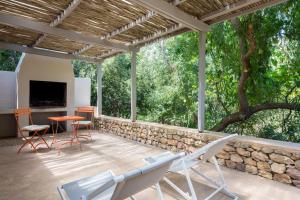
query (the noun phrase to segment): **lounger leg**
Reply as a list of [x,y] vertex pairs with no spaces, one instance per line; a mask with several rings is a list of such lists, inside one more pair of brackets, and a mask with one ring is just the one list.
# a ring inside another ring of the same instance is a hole
[[197,200],[197,198],[192,182],[188,171],[185,164],[184,160],[182,160],[182,164],[184,169],[184,171],[187,181],[192,197],[192,200]]
[[158,182],[155,186],[159,196],[159,199],[161,200],[165,199],[163,197],[163,194],[160,187],[159,183]]
[[186,193],[180,189],[180,188],[167,178],[165,177],[164,176],[163,180],[166,181],[167,185],[168,184],[177,192],[183,197],[187,200],[191,200],[192,198],[188,195],[190,194]]
[[226,182],[225,181],[224,176],[221,170],[217,160],[215,156],[212,158],[215,166],[218,172],[219,176],[221,180],[222,185],[224,185],[224,187],[222,191],[230,197],[236,200],[237,199],[239,198],[231,192],[228,191]]

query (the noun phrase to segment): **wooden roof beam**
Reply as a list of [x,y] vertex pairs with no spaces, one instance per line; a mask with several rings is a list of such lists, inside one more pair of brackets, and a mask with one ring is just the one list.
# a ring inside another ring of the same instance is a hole
[[[62,11],[49,25],[50,27],[54,27],[61,23],[63,23],[61,22],[73,12],[78,6],[82,0],[72,0],[72,1],[65,10]],[[38,45],[45,39],[46,35],[47,34],[41,34],[38,39],[35,41],[33,45],[30,46],[34,47]]]
[[[156,14],[158,14],[153,11],[149,11],[148,13],[127,24],[115,30],[110,33],[109,33],[102,37],[102,39],[108,39],[114,36],[122,33],[143,23],[147,21],[156,15]],[[86,45],[86,46],[73,53],[74,55],[78,55],[88,50],[94,46],[95,45]],[[176,6],[186,1],[187,0],[173,0],[172,4],[175,6]]]
[[274,0],[272,1],[268,1],[270,2],[263,3],[260,5],[246,10],[245,12],[241,13],[240,12],[230,15],[220,18],[216,20],[212,20],[212,22],[211,24],[219,23],[224,21],[227,20],[233,19],[233,18],[249,14],[254,12],[258,10],[264,9],[269,7],[274,6],[281,3],[287,2],[289,0]]
[[201,17],[202,22],[203,21],[207,21],[212,19],[226,14],[231,12],[242,8],[247,6],[258,2],[262,0],[242,0],[236,3],[229,4],[226,6],[220,9],[208,14]]
[[136,47],[140,47],[145,45],[154,40],[155,42],[155,40],[163,37],[167,35],[172,33],[173,32],[179,31],[180,29],[184,28],[184,26],[179,24],[180,25],[176,25],[170,28],[163,31],[159,31],[151,35],[152,36],[144,37],[144,38],[133,41],[132,45],[134,45],[134,49]]
[[0,23],[24,29],[28,29],[37,32],[45,34],[52,35],[64,38],[89,44],[98,45],[99,45],[112,49],[122,50],[126,51],[130,49],[129,48],[128,46],[122,44],[116,43],[101,39],[95,36],[89,36],[70,30],[54,27],[50,27],[48,24],[40,22],[33,21],[25,18],[4,13],[5,12],[0,12]]
[[135,3],[148,9],[154,11],[159,14],[165,17],[185,26],[194,30],[206,32],[210,30],[210,29],[209,25],[199,20],[195,17],[181,10],[172,4],[162,0],[130,0],[130,1]]
[[23,46],[23,45],[8,43],[4,42],[0,42],[0,49],[4,49],[17,51],[27,53],[45,56],[58,58],[65,59],[75,59],[84,60],[90,62],[97,63],[101,61],[101,59],[92,57],[82,56],[75,56],[75,55],[56,51],[38,48]]
[[[107,34],[100,39],[108,39],[114,36],[122,33],[134,27],[147,21],[154,16],[155,16],[155,12],[151,11],[144,15],[131,22],[120,28],[115,30],[110,33]],[[74,55],[78,55],[88,50],[94,46],[95,45],[86,45],[86,46],[73,53]]]

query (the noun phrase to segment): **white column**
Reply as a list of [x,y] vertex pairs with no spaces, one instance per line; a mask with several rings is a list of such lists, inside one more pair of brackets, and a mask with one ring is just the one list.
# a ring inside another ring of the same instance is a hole
[[131,119],[133,122],[136,121],[137,116],[136,109],[136,60],[138,49],[134,49],[132,50],[131,63]]
[[97,96],[97,108],[98,116],[102,115],[102,79],[103,75],[102,68],[102,62],[100,62],[99,64],[98,62],[97,69],[97,83],[98,87]]
[[206,33],[204,32],[199,32],[199,59],[198,78],[198,130],[199,132],[203,132],[205,127],[204,128],[205,120],[205,63],[205,53],[206,37]]

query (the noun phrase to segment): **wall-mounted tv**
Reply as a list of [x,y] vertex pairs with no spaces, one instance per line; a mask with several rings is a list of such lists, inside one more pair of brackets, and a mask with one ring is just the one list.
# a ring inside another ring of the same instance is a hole
[[30,80],[30,97],[29,103],[30,101],[30,107],[35,108],[39,108],[43,107],[45,108],[62,107],[66,107],[67,91],[67,83],[63,82],[38,81],[34,80]]

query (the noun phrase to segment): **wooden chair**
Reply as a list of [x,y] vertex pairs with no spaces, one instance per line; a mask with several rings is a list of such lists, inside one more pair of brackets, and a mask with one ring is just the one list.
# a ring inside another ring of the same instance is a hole
[[[41,144],[46,144],[47,148],[51,149],[43,137],[44,134],[46,133],[50,126],[48,125],[34,125],[32,119],[31,113],[31,109],[27,108],[21,108],[19,109],[15,109],[14,112],[17,124],[18,130],[21,136],[24,141],[23,145],[20,147],[17,153],[20,153],[21,149],[27,145],[27,144],[32,146],[30,147],[33,148],[37,153],[37,146]],[[20,118],[23,117],[27,117],[29,121],[29,125],[21,127],[20,122]],[[26,136],[25,137],[24,132],[34,132],[32,136]],[[40,132],[43,131],[42,133]]]
[[85,139],[91,139],[92,141],[91,131],[94,127],[94,107],[92,106],[84,106],[82,107],[78,107],[76,111],[75,112],[76,115],[80,115],[84,114],[87,115],[87,120],[76,121],[72,123],[72,125],[74,128],[76,132],[77,132],[80,127],[85,127],[88,132],[88,134],[81,134],[77,136],[77,137]]

